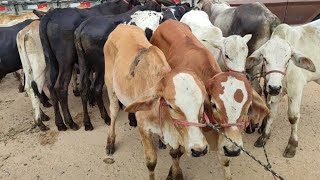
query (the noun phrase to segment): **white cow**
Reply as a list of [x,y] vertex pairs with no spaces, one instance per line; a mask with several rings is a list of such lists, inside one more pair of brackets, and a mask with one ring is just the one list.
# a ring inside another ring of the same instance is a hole
[[42,121],[50,120],[48,116],[44,114],[40,107],[40,99],[42,95],[42,92],[45,81],[45,70],[46,64],[44,59],[44,55],[42,51],[42,46],[40,41],[39,30],[39,21],[35,21],[20,31],[17,35],[17,44],[23,69],[25,73],[25,89],[28,95],[31,99],[34,112],[35,119],[35,123],[39,126],[42,131],[50,129],[44,125]]
[[291,124],[291,133],[288,144],[283,154],[284,157],[294,157],[298,143],[297,128],[300,117],[300,108],[303,90],[304,86],[310,81],[314,81],[320,84],[320,59],[319,55],[320,39],[320,20],[300,26],[291,26],[284,24],[279,25],[274,31],[269,41],[257,50],[248,58],[247,65],[249,68],[262,63],[266,74],[266,91],[268,94],[268,104],[270,109],[270,113],[263,127],[263,137],[259,138],[255,146],[262,146],[270,136],[271,126],[277,112],[279,102],[284,95],[288,94],[288,117]]
[[[43,52],[39,34],[39,21],[34,21],[19,32],[16,37],[18,49],[22,65],[25,78],[25,89],[28,95],[31,99],[34,112],[35,120],[36,124],[40,127],[41,130],[49,130],[42,122],[43,121],[50,120],[48,116],[44,114],[40,107],[40,102],[43,103],[44,107],[51,107],[52,105],[48,103],[47,98],[43,91],[43,89],[45,82],[46,64]],[[75,96],[79,96],[76,67],[74,67],[72,81],[73,92]]]
[[197,38],[199,40],[211,51],[215,58],[217,60],[222,71],[226,71],[230,70],[234,71],[243,72],[245,71],[245,65],[246,59],[248,55],[248,48],[247,43],[251,38],[251,34],[246,35],[242,37],[238,35],[232,35],[228,37],[223,37],[222,31],[217,27],[214,26],[210,21],[208,15],[204,11],[196,10],[191,10],[183,16],[180,21],[186,24],[191,28],[192,32]]

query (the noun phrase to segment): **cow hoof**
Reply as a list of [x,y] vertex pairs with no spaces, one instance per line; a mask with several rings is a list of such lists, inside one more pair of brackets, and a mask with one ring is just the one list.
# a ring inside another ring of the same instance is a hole
[[105,124],[110,125],[111,124],[111,120],[108,116],[107,118],[104,118],[104,120]]
[[262,136],[260,136],[254,144],[254,146],[259,148],[264,147],[262,146],[266,144],[266,142]]
[[79,130],[79,127],[76,123],[72,122],[72,123],[68,125],[71,129],[75,131]]
[[25,92],[24,91],[24,86],[21,84],[20,83],[18,89],[19,93]]
[[43,106],[47,108],[52,107],[52,104],[47,101],[43,103]]
[[115,149],[114,144],[107,144],[106,149],[107,156],[108,155],[113,155],[115,151]]
[[137,121],[134,113],[129,113],[128,116],[129,121],[129,125],[132,127],[136,127],[137,125]]
[[80,92],[77,90],[73,90],[73,92],[74,96],[79,97],[80,96]]
[[48,131],[50,129],[48,127],[43,124],[40,124],[39,127],[41,131]]
[[50,119],[50,117],[43,113],[41,115],[41,120],[44,121],[49,121]]
[[135,121],[131,121],[130,119],[129,124],[131,127],[137,127],[137,122]]
[[168,147],[160,140],[159,139],[159,144],[158,145],[159,149],[166,149]]
[[85,128],[85,131],[92,131],[94,129],[91,123],[86,123],[88,124],[84,124]]
[[288,158],[293,158],[295,156],[296,152],[296,148],[294,146],[288,145],[285,150],[283,154],[283,157]]
[[57,125],[58,131],[66,131],[67,129],[67,127],[63,124],[61,125]]
[[248,126],[245,131],[247,134],[251,134],[255,132],[255,128]]

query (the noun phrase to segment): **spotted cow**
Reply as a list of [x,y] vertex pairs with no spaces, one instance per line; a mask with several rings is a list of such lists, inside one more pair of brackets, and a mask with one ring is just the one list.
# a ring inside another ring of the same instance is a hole
[[[221,131],[223,132],[239,145],[243,146],[241,131],[240,126],[245,124],[247,117],[249,108],[252,103],[252,89],[249,82],[244,75],[236,72],[222,72],[217,62],[210,51],[202,45],[192,33],[190,28],[183,23],[173,20],[167,20],[158,27],[151,39],[151,43],[159,47],[164,53],[170,66],[174,69],[185,68],[189,68],[195,72],[205,84],[209,97],[209,101],[206,102],[204,108],[209,118],[212,123],[221,126]],[[241,152],[240,148],[236,146],[222,136],[223,135],[215,136],[215,132],[212,130],[205,129],[205,134],[211,148],[218,147],[218,153],[220,161],[224,168],[226,178],[231,178],[231,175],[229,167],[229,157],[239,156]],[[260,109],[256,109],[250,108],[259,114]],[[263,105],[263,101],[259,104]]]

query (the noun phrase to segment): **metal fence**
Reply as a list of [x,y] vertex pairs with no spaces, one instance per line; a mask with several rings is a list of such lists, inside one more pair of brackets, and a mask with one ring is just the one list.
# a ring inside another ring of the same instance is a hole
[[40,10],[44,8],[51,8],[51,7],[55,8],[76,7],[80,5],[86,6],[87,7],[91,7],[98,4],[101,4],[102,0],[6,0],[0,0],[0,14],[6,13],[11,14],[17,14],[36,9]]

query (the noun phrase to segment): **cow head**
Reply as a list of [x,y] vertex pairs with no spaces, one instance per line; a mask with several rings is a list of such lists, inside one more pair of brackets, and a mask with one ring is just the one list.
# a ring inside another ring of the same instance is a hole
[[[210,104],[205,106],[209,117],[213,124],[221,124],[221,131],[223,132],[230,138],[239,145],[243,146],[241,131],[243,127],[239,126],[226,126],[237,123],[243,123],[244,126],[247,118],[247,114],[252,101],[252,89],[249,82],[244,75],[238,73],[232,72],[223,72],[216,75],[208,81],[207,86],[207,90],[210,100]],[[223,136],[219,134],[218,143],[218,152],[222,155],[231,157],[240,155],[241,151],[238,147],[233,144]]]
[[[145,95],[139,98],[132,104],[127,107],[126,111],[132,112],[141,111],[148,111],[153,110],[157,120],[155,123],[158,128],[157,132],[160,136],[162,130],[163,134],[164,142],[168,144],[175,149],[180,146],[184,146],[187,154],[196,157],[206,154],[208,150],[208,144],[202,132],[201,128],[193,126],[187,126],[176,124],[177,120],[187,123],[199,123],[199,120],[203,118],[204,110],[204,101],[207,100],[207,94],[203,83],[195,74],[190,71],[182,70],[173,70],[165,75],[156,85],[145,93]],[[160,101],[165,101],[165,105],[161,105]],[[161,117],[163,126],[159,126]],[[159,114],[159,108],[161,109]]]
[[208,41],[212,46],[219,49],[220,50],[219,63],[220,66],[223,71],[233,70],[236,71],[244,72],[245,68],[246,59],[248,55],[248,48],[247,44],[253,35],[249,34],[242,37],[238,35],[234,35],[218,40]]
[[162,13],[153,11],[138,11],[131,15],[131,21],[127,24],[134,25],[135,25],[141,28],[145,31],[147,39],[150,40],[151,37],[153,33],[162,21],[163,17]]
[[262,63],[262,65],[266,74],[266,91],[271,95],[275,96],[279,94],[282,90],[282,81],[289,65],[292,63],[299,67],[307,70],[313,72],[317,71],[313,63],[309,58],[305,56],[295,49],[285,40],[276,36],[271,39],[257,50],[247,59],[246,66],[247,69],[251,68]]

